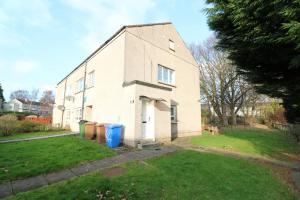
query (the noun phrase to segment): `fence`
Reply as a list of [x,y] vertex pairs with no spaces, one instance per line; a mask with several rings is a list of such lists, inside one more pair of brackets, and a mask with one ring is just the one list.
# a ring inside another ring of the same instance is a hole
[[273,128],[292,134],[296,139],[299,143],[300,141],[300,124],[287,124],[277,123],[273,122],[272,125]]
[[26,119],[24,120],[38,123],[47,124],[52,124],[52,117],[42,117],[32,116],[28,116],[24,118]]

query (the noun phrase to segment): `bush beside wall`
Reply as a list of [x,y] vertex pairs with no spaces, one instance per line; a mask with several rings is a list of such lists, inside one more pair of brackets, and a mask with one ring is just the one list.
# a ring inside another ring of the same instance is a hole
[[23,120],[21,121],[14,115],[9,114],[7,115],[0,116],[0,133],[2,136],[6,136],[11,135],[16,133],[20,133],[37,132],[41,131],[45,132],[50,131],[59,131],[64,129],[56,128],[55,128],[50,125],[44,124],[28,121]]

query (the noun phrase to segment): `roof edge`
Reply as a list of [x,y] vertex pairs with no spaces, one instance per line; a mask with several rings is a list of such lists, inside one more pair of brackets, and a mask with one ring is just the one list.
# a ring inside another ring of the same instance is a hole
[[155,23],[141,24],[129,25],[125,25],[123,26],[108,39],[103,43],[95,50],[83,61],[78,65],[67,75],[60,81],[56,84],[58,85],[62,82],[68,77],[75,71],[83,64],[86,62],[100,50],[112,40],[126,28],[139,27],[149,26],[162,25],[173,24],[170,22],[163,22],[159,23]]

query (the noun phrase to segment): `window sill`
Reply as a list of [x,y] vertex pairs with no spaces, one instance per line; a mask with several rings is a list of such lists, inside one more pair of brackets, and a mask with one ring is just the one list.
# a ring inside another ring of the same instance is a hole
[[86,90],[94,87],[94,85],[92,86],[90,86],[86,88]]
[[75,93],[75,95],[80,93],[84,91],[79,91]]
[[171,121],[171,124],[178,124],[178,121]]
[[164,85],[176,88],[176,86],[172,84],[165,83],[160,81],[158,81],[158,83]]

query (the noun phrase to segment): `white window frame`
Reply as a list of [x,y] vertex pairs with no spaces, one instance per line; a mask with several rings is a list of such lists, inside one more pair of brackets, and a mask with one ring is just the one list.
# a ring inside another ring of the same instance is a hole
[[158,63],[157,76],[158,81],[163,83],[171,85],[175,85],[175,71],[166,67],[163,66],[159,64]]
[[177,106],[175,105],[171,105],[170,112],[171,118],[171,122],[174,122],[172,123],[177,122]]
[[82,110],[80,107],[78,110],[77,108],[74,112],[74,120],[75,122],[79,122],[82,118],[81,119],[82,115]]
[[77,92],[79,92],[83,91],[84,87],[84,78],[80,78],[77,82]]
[[95,71],[92,71],[88,73],[87,84],[87,88],[93,87],[95,82]]
[[173,51],[175,51],[175,45],[174,40],[173,42],[170,38],[169,40],[169,49]]
[[71,118],[71,112],[72,111],[68,110],[66,112],[66,122],[69,122]]
[[72,85],[67,85],[66,90],[66,96],[71,96],[72,94]]

